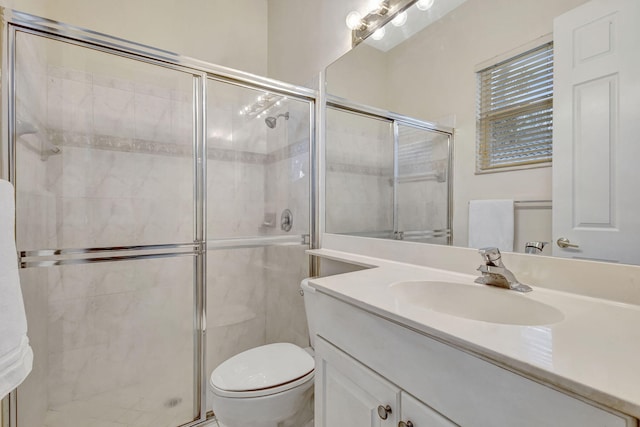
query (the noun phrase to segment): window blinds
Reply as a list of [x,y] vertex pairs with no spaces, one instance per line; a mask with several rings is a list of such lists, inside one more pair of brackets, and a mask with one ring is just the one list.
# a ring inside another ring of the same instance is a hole
[[485,171],[499,168],[532,164],[551,161],[552,155],[553,51],[552,42],[541,46],[478,72],[477,145],[477,172]]
[[415,176],[423,174],[432,166],[433,160],[433,144],[429,137],[428,131],[408,126],[399,126],[398,129],[398,176],[404,178]]

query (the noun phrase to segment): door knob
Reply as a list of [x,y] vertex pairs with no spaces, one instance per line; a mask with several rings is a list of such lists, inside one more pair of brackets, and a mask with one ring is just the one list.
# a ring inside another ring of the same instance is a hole
[[398,425],[398,427],[414,427],[412,422],[411,421],[403,422],[405,421],[400,421]]
[[572,244],[569,239],[562,237],[557,240],[557,245],[561,248],[577,248],[580,246],[577,244]]
[[377,408],[377,412],[379,417],[383,420],[385,420],[389,417],[387,416],[392,413],[392,408],[388,405],[384,406],[380,404]]

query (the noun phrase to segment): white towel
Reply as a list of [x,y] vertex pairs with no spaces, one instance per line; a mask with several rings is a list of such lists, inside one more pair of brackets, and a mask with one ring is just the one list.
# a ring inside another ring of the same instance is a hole
[[32,369],[33,355],[27,336],[27,324],[18,272],[18,267],[14,228],[15,222],[14,190],[12,185],[6,181],[0,180],[0,399],[4,398],[8,393],[21,384]]
[[474,248],[497,247],[502,251],[513,251],[514,243],[514,200],[471,200],[469,204],[469,247]]

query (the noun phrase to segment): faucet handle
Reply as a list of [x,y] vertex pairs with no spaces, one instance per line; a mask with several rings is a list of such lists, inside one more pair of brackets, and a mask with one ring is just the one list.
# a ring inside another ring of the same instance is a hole
[[501,260],[501,254],[498,247],[486,247],[478,250],[478,251],[483,258],[484,262],[488,265],[500,266]]

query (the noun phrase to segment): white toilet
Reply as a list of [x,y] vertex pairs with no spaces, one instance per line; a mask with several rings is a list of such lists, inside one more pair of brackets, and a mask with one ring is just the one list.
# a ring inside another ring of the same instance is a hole
[[[230,358],[218,366],[211,374],[209,385],[212,392],[212,408],[219,422],[226,427],[302,427],[311,424],[312,419],[314,364],[313,349],[305,349],[289,343],[276,343],[253,348]],[[315,290],[308,285],[308,278],[301,282],[312,348],[315,335],[313,297]]]

